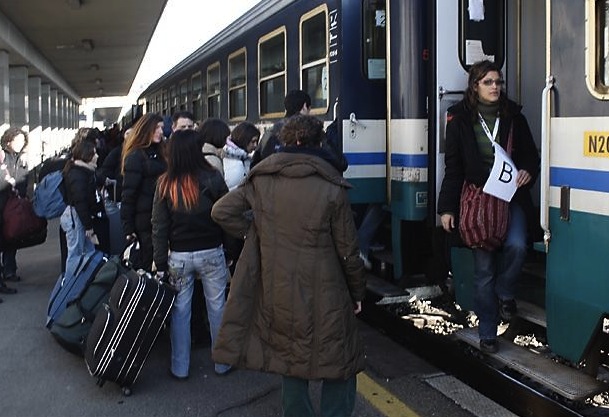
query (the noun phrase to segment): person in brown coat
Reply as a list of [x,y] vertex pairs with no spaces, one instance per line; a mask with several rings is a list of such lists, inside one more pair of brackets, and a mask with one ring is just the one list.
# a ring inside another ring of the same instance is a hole
[[295,116],[286,123],[280,134],[287,147],[265,159],[251,171],[244,184],[221,198],[212,208],[212,218],[231,235],[245,237],[245,244],[233,277],[220,331],[212,353],[215,361],[249,369],[283,374],[282,404],[284,416],[313,416],[314,412],[308,392],[308,381],[322,379],[321,414],[325,416],[349,416],[353,412],[356,389],[356,374],[364,369],[364,357],[356,319],[365,291],[364,269],[359,254],[356,231],[347,194],[348,183],[334,166],[333,156],[320,148],[323,135],[322,123],[312,116]]

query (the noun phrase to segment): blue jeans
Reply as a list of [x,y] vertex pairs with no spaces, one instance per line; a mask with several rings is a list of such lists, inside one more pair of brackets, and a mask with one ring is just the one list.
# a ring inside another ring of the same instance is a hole
[[[346,380],[336,380],[326,379],[322,380],[320,415],[324,417],[348,417],[352,415],[355,406],[356,384],[356,377],[355,375]],[[309,380],[284,376],[282,382],[282,405],[284,417],[314,417],[315,413],[309,395]]]
[[[169,280],[178,292],[171,312],[171,344],[172,348],[171,363],[171,369],[174,375],[181,377],[188,376],[189,372],[191,340],[190,319],[194,279],[198,275],[202,281],[211,335],[212,347],[216,339],[221,323],[225,302],[225,291],[228,280],[228,271],[222,246],[216,248],[191,252],[171,252],[168,260],[169,270]],[[222,374],[229,369],[229,365],[215,364],[215,371]]]
[[80,220],[76,211],[73,206],[67,206],[60,218],[60,224],[66,235],[67,255],[66,261],[65,276],[73,275],[78,265],[81,255],[83,255],[94,251],[95,247],[91,240],[86,237],[85,229]]
[[499,320],[499,300],[509,300],[515,298],[516,285],[526,256],[526,243],[527,229],[526,220],[523,210],[513,201],[509,206],[509,219],[507,236],[502,248],[491,252],[481,249],[473,249],[474,259],[474,277],[475,291],[474,298],[475,312],[479,320],[479,333],[480,339],[496,339],[497,327]]

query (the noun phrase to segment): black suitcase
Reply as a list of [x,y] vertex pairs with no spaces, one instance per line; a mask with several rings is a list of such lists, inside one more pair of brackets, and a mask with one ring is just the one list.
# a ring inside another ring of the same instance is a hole
[[140,275],[132,269],[119,276],[111,290],[108,304],[98,311],[86,341],[85,359],[90,375],[97,377],[97,384],[102,386],[106,380],[114,381],[121,386],[125,395],[130,395],[131,389],[172,307],[175,297],[175,291],[168,286],[153,279],[148,274]]

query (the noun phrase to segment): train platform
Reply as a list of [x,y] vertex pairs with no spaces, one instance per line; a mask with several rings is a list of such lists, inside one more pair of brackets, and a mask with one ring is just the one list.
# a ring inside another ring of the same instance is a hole
[[[48,297],[60,271],[58,231],[58,220],[49,222],[47,240],[43,245],[18,251],[17,258],[22,281],[11,285],[19,290],[15,295],[1,295],[4,301],[0,306],[0,417],[73,416],[177,416],[266,417],[280,416],[281,376],[237,369],[225,376],[214,375],[209,346],[195,349],[192,353],[191,376],[187,381],[173,380],[168,373],[170,350],[169,339],[165,334],[160,335],[129,397],[123,396],[119,387],[110,381],[100,388],[89,374],[83,359],[62,349],[44,326]],[[423,360],[361,321],[361,330],[366,349],[367,369],[358,376],[358,395],[353,416],[366,417],[417,417],[436,416],[469,417],[473,416],[508,417],[514,415]],[[319,400],[319,383],[311,383],[313,401]]]

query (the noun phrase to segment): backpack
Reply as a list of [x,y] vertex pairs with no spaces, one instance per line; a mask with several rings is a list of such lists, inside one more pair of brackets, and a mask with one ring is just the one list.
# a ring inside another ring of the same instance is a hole
[[33,205],[34,211],[37,216],[49,219],[57,218],[62,214],[66,207],[62,190],[63,184],[63,180],[62,171],[54,171],[45,176],[37,185],[34,192]]

